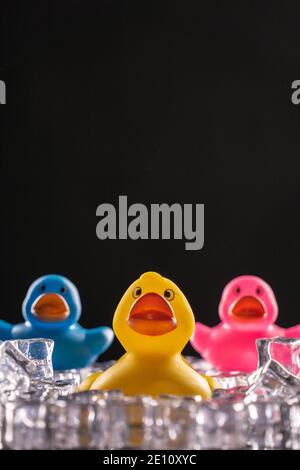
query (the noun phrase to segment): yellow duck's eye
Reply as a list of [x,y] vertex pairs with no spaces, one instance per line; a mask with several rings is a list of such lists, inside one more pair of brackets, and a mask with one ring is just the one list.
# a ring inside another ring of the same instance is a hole
[[142,292],[142,291],[141,287],[136,287],[133,292],[132,294],[134,298],[136,298],[140,296]]
[[164,292],[164,296],[167,300],[171,300],[170,301],[174,299],[175,295],[174,291],[171,289],[166,289]]

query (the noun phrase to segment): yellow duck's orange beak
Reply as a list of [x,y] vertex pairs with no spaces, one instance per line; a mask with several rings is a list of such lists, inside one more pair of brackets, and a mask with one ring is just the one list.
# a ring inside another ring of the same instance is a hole
[[177,322],[173,310],[170,305],[161,295],[154,293],[147,293],[135,301],[130,310],[127,322],[131,328],[137,332],[144,335],[154,336],[163,335],[171,331],[177,327]]
[[63,297],[58,294],[54,293],[46,293],[40,297],[36,300],[32,307],[32,312],[39,320],[47,322],[52,322],[63,321],[69,316],[70,312],[69,308],[66,302]]
[[265,310],[261,302],[257,298],[250,296],[245,296],[238,300],[234,306],[231,312],[232,316],[237,319],[241,321],[249,321],[262,318],[265,314]]

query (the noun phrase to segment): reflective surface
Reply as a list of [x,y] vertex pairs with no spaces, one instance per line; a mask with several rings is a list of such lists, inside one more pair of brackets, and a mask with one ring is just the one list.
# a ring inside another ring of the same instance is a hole
[[257,371],[250,374],[229,373],[223,374],[212,369],[209,364],[197,358],[187,358],[197,371],[215,376],[218,380],[221,388],[215,391],[212,401],[206,402],[199,397],[183,397],[164,395],[155,398],[144,396],[126,397],[119,391],[106,392],[92,391],[77,393],[76,389],[81,380],[96,370],[104,370],[113,363],[96,364],[86,369],[53,372],[48,362],[51,357],[51,343],[47,340],[23,340],[1,343],[0,348],[0,379],[1,401],[0,415],[1,427],[1,448],[18,449],[116,449],[120,448],[177,449],[300,449],[300,383],[299,364],[300,341],[277,338],[273,340],[258,340],[259,364]]

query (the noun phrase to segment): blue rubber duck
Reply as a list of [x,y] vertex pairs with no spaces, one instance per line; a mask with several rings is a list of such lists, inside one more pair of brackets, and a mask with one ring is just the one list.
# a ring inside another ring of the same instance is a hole
[[114,335],[112,329],[108,327],[100,327],[88,330],[80,326],[77,322],[81,314],[81,303],[78,290],[70,280],[62,276],[52,274],[40,277],[31,285],[23,302],[22,310],[25,322],[15,326],[0,319],[0,340],[36,338],[49,338],[54,340],[53,363],[54,369],[59,370],[85,367],[95,361],[99,355],[109,347],[113,340]]

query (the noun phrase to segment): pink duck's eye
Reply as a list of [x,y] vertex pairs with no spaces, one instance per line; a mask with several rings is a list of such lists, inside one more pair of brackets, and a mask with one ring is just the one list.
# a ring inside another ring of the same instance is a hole
[[259,287],[257,287],[256,292],[257,295],[261,295],[262,293],[262,289]]
[[236,287],[235,289],[235,293],[238,294],[240,294],[241,290],[240,287]]

